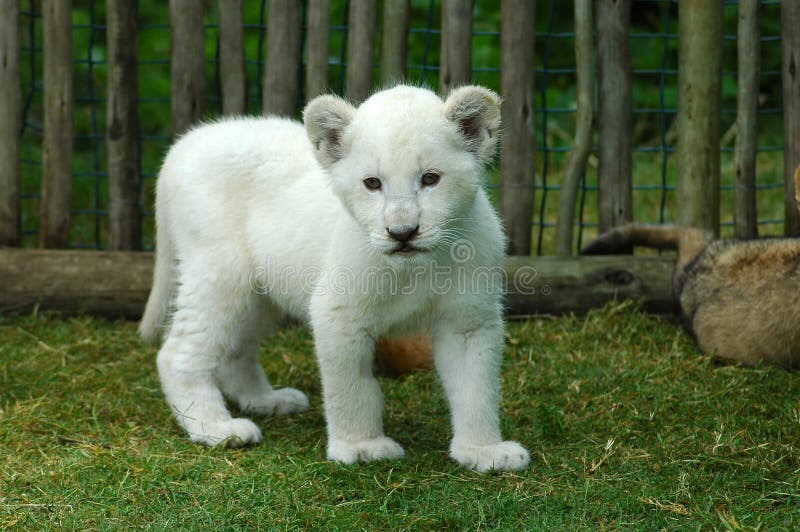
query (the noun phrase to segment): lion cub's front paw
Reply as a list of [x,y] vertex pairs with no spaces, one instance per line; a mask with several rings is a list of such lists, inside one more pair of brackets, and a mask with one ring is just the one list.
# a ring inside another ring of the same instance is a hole
[[528,466],[530,459],[528,451],[518,443],[513,441],[506,441],[495,444],[482,446],[463,444],[453,444],[450,451],[451,457],[461,465],[482,473],[490,471],[511,471],[524,469]]
[[239,399],[240,405],[245,412],[260,416],[271,415],[285,415],[303,412],[309,410],[309,401],[306,395],[302,392],[293,388],[284,388],[271,391],[269,394],[260,397],[247,399]]
[[328,447],[328,459],[331,460],[351,464],[358,462],[368,462],[378,460],[387,460],[403,458],[406,455],[404,449],[396,442],[390,438],[386,437],[373,438],[375,439],[364,440],[357,442],[349,442],[341,440],[330,440]]
[[229,447],[241,447],[258,443],[263,439],[260,429],[251,421],[245,418],[235,418],[221,421],[205,422],[194,421],[186,427],[192,441],[211,447],[221,445]]

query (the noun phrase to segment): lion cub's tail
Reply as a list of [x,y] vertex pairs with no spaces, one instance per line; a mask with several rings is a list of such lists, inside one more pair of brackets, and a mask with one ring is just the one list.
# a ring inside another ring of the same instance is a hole
[[677,249],[678,253],[677,268],[681,269],[694,259],[708,244],[712,238],[708,233],[696,228],[688,228],[673,226],[663,226],[632,224],[615,228],[601,235],[582,250],[581,255],[592,255],[613,254],[632,246],[643,246],[658,249]]
[[169,311],[171,306],[175,288],[174,254],[172,243],[162,216],[157,213],[156,226],[156,242],[155,263],[152,288],[139,327],[139,332],[142,339],[147,345],[159,345],[166,331],[168,324]]

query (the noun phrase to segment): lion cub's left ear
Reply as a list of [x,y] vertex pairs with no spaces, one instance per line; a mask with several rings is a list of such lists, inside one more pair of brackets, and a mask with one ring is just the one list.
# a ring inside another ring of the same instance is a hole
[[456,124],[467,145],[467,149],[474,153],[479,162],[486,164],[493,156],[495,152],[500,124],[500,98],[494,91],[478,86],[465,86],[456,89],[450,93],[444,103],[444,109],[445,117]]

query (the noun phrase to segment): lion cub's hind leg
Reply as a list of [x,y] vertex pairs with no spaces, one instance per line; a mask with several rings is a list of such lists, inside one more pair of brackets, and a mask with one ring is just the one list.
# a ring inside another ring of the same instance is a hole
[[260,301],[240,275],[236,276],[228,264],[221,267],[218,260],[209,259],[200,253],[183,257],[180,263],[179,282],[171,328],[158,355],[159,376],[166,399],[178,422],[194,442],[210,446],[220,445],[241,446],[261,442],[261,430],[249,419],[232,417],[226,406],[221,387],[223,381],[225,391],[247,410],[267,409],[269,402],[287,411],[287,403],[298,409],[306,405],[305,397],[296,392],[281,392],[272,390],[257,360],[257,347],[262,336],[257,325],[264,316],[256,303]]
[[223,393],[245,413],[261,416],[268,415],[284,415],[307,411],[310,404],[304,392],[291,388],[273,389],[259,361],[260,344],[264,337],[272,334],[276,331],[280,317],[279,311],[261,296],[250,295],[248,305],[250,309],[241,324],[237,345],[224,356],[219,366],[217,374]]
[[220,445],[239,446],[260,442],[262,437],[260,430],[252,421],[244,418],[232,418],[227,408],[217,380],[217,371],[231,331],[235,331],[238,325],[235,314],[230,311],[235,299],[215,297],[215,290],[206,283],[192,281],[191,276],[185,275],[186,280],[179,288],[171,327],[157,358],[160,381],[167,401],[178,422],[194,442],[210,446]]

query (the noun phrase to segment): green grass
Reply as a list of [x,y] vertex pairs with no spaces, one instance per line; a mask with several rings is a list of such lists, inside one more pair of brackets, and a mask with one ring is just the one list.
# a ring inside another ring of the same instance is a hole
[[523,442],[533,453],[528,471],[482,476],[459,468],[447,458],[448,410],[434,374],[421,372],[399,380],[381,379],[386,398],[386,428],[409,452],[403,461],[344,467],[324,461],[325,435],[318,376],[309,332],[303,327],[288,329],[264,347],[263,360],[274,382],[307,390],[313,407],[307,415],[259,420],[266,440],[261,445],[244,450],[208,449],[193,445],[179,432],[161,396],[154,364],[155,351],[138,342],[134,323],[40,315],[0,320],[0,528],[35,529],[47,528],[266,529],[460,529],[667,528],[770,529],[800,527],[800,397],[797,376],[780,370],[719,365],[700,355],[674,320],[646,315],[629,304],[616,304],[582,317],[541,318],[509,324],[504,376],[503,427],[505,435]]

